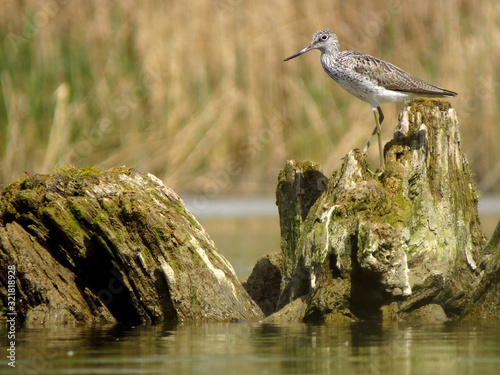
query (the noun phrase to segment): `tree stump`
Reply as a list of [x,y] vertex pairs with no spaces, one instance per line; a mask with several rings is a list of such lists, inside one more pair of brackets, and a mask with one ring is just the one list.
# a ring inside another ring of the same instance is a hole
[[467,306],[462,318],[470,320],[475,319],[500,319],[500,222],[499,222],[490,240],[483,250],[481,260],[479,263],[479,268],[482,276],[477,288],[473,290],[473,297],[471,301]]
[[[378,318],[392,320],[409,317],[414,310],[422,315],[424,306],[431,306],[427,311],[439,320],[446,314],[447,318],[459,317],[471,299],[473,287],[479,280],[478,262],[483,241],[477,210],[477,197],[474,180],[467,161],[460,149],[460,139],[456,114],[448,102],[418,99],[405,103],[399,119],[400,123],[394,139],[385,146],[386,171],[379,176],[370,173],[363,154],[352,150],[344,159],[342,167],[330,178],[326,191],[313,203],[311,192],[296,193],[297,175],[288,171],[304,169],[304,163],[289,162],[280,174],[277,192],[277,202],[280,216],[284,270],[279,307],[283,308],[300,298],[305,306],[295,302],[295,311],[304,311],[299,320],[325,320]],[[307,201],[310,209],[299,211],[301,201]],[[298,220],[298,211],[307,214]]]
[[[187,211],[180,197],[155,177],[129,168],[117,168],[105,171],[67,167],[57,169],[50,175],[29,176],[10,185],[3,191],[0,202],[0,287],[1,307],[5,313],[13,307],[19,321],[27,323],[119,322],[130,323],[155,323],[166,319],[178,321],[195,319],[220,321],[253,320],[262,318],[263,314],[241,285],[231,265],[217,250],[209,236],[194,217]],[[9,293],[14,285],[15,304],[10,306]],[[13,278],[9,279],[11,269],[15,269]]]

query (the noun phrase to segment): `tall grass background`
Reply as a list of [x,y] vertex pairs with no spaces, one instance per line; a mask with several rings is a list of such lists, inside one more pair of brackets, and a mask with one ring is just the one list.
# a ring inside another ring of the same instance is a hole
[[[318,50],[286,63],[282,59],[309,45],[313,32],[328,27],[337,33],[342,49],[354,49],[383,58],[434,84],[460,93],[452,103],[458,114],[462,145],[483,191],[500,191],[500,2],[493,0],[474,2],[467,0],[413,1],[397,0],[351,1],[329,0],[293,1],[284,0],[96,1],[56,0],[34,1],[3,0],[0,15],[0,96],[0,183],[5,184],[24,173],[47,173],[58,164],[93,165],[103,168],[125,164],[155,174],[177,191],[204,194],[209,197],[224,193],[273,192],[278,172],[287,159],[307,159],[319,162],[327,175],[340,166],[341,159],[350,149],[363,146],[373,128],[373,118],[369,105],[351,96],[330,80],[321,68]],[[388,142],[397,123],[398,105],[385,104],[384,109],[383,139]],[[377,152],[374,146],[368,157],[377,165]]]

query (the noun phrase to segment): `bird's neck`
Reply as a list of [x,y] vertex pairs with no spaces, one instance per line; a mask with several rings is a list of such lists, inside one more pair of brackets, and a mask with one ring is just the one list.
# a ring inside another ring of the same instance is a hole
[[337,44],[333,44],[335,45],[330,45],[321,50],[322,54],[326,54],[330,55],[335,56],[339,53],[339,45]]

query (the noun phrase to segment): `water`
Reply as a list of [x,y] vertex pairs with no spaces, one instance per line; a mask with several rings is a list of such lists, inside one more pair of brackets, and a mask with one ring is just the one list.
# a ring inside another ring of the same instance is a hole
[[[430,374],[498,374],[500,370],[500,324],[492,322],[461,322],[415,325],[366,322],[335,325],[311,325],[301,324],[279,325],[236,323],[214,323],[131,327],[118,326],[96,328],[64,327],[25,328],[18,331],[16,346],[16,373],[5,364],[5,358],[0,364],[0,374],[21,373],[54,374],[234,374]],[[0,331],[0,336],[5,337],[6,331]]]

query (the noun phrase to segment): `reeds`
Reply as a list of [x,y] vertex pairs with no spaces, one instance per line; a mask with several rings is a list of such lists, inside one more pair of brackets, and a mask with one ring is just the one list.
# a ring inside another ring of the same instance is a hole
[[[122,2],[35,0],[20,2],[9,0],[0,16],[0,33],[4,42],[0,47],[1,90],[3,97],[0,108],[0,183],[6,183],[22,173],[46,173],[58,162],[107,167],[126,164],[157,175],[177,191],[191,191],[213,196],[223,192],[269,192],[274,189],[276,176],[286,159],[310,159],[321,163],[327,175],[340,165],[342,156],[350,149],[363,146],[371,131],[372,115],[369,106],[346,93],[327,77],[319,64],[319,53],[314,52],[287,63],[281,60],[307,45],[316,30],[331,27],[338,35],[342,49],[354,49],[383,58],[428,81],[459,93],[452,102],[461,123],[462,144],[483,189],[496,190],[500,176],[499,77],[498,61],[500,54],[500,3],[490,0],[471,6],[469,1],[444,0],[439,2],[313,0],[309,2],[220,0]],[[388,142],[397,123],[397,105],[386,104],[383,139]],[[377,154],[374,150],[369,155],[376,165]]]

